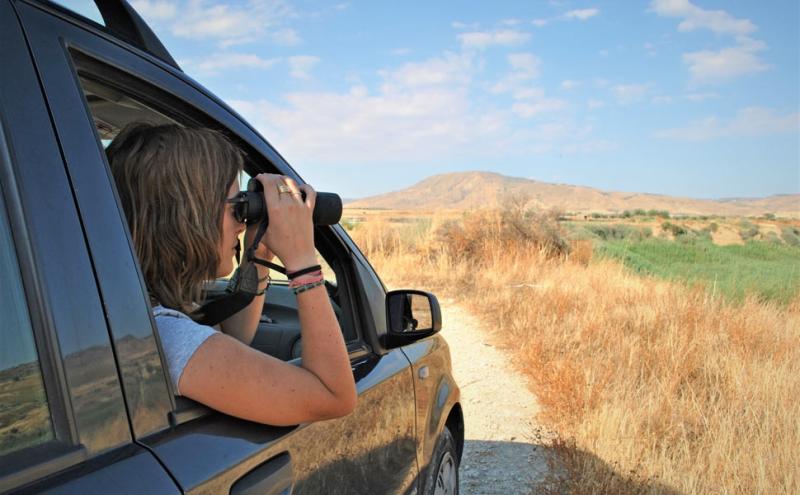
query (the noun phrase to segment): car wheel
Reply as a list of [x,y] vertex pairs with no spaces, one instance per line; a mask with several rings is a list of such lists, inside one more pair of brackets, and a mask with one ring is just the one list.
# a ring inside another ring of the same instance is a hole
[[455,440],[447,427],[444,427],[442,432],[438,440],[432,456],[430,468],[427,474],[425,495],[457,495],[459,492],[458,463],[458,457]]

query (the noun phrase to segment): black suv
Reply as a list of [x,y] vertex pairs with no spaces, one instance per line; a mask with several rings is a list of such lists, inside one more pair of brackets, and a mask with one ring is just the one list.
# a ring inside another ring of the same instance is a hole
[[[387,291],[376,274],[341,226],[316,227],[316,247],[329,281],[326,285],[346,340],[359,396],[357,409],[345,418],[291,427],[270,427],[232,418],[175,395],[167,375],[145,288],[103,149],[128,122],[140,120],[215,128],[223,132],[245,153],[247,175],[273,171],[303,182],[295,171],[246,121],[183,72],[149,28],[124,0],[96,1],[102,24],[49,1],[0,0],[0,229],[0,492],[117,493],[456,493],[464,427],[458,388],[452,376],[448,346],[440,335],[441,317],[435,296],[420,291]],[[288,361],[299,361],[301,345],[295,298],[284,282],[271,286],[253,347]]]

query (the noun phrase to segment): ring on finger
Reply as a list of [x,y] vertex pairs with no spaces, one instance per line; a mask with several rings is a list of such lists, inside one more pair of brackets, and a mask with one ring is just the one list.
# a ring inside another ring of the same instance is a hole
[[279,194],[287,193],[291,193],[291,188],[290,190],[289,186],[284,183],[277,185],[277,189]]

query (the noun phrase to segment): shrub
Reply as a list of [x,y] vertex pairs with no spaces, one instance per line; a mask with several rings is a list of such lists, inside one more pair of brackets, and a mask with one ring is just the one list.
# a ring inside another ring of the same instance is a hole
[[592,225],[586,226],[587,230],[604,241],[613,240],[639,240],[652,235],[652,230],[648,228],[649,234],[645,234],[645,229],[640,229],[629,225],[621,224],[608,225],[607,223],[602,225]]
[[434,229],[432,250],[445,253],[453,259],[466,261],[479,265],[486,262],[489,254],[501,251],[508,254],[513,253],[538,252],[547,257],[566,256],[570,251],[570,245],[558,220],[559,212],[537,212],[529,209],[519,202],[512,202],[500,210],[481,210],[467,214],[459,221],[446,221]]
[[787,226],[782,229],[782,238],[788,245],[800,247],[800,228],[795,227],[791,226]]
[[688,231],[687,228],[681,225],[674,224],[670,222],[664,222],[661,226],[663,231],[671,233],[676,238],[683,235],[686,235]]
[[759,227],[746,220],[744,220],[739,224],[741,228],[739,232],[740,237],[745,241],[753,240],[759,233]]

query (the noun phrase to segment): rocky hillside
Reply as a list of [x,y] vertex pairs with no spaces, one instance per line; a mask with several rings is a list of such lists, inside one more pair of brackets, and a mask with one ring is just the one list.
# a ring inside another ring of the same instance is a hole
[[766,198],[735,198],[719,200],[706,200],[642,193],[610,192],[588,187],[548,183],[528,179],[511,177],[489,172],[464,172],[435,175],[403,190],[351,201],[345,204],[346,208],[378,209],[459,210],[501,206],[513,198],[522,198],[531,206],[543,209],[559,209],[566,212],[592,212],[611,213],[640,208],[645,209],[667,210],[673,214],[744,216],[762,215],[768,213],[786,217],[800,217],[800,194],[771,196]]

